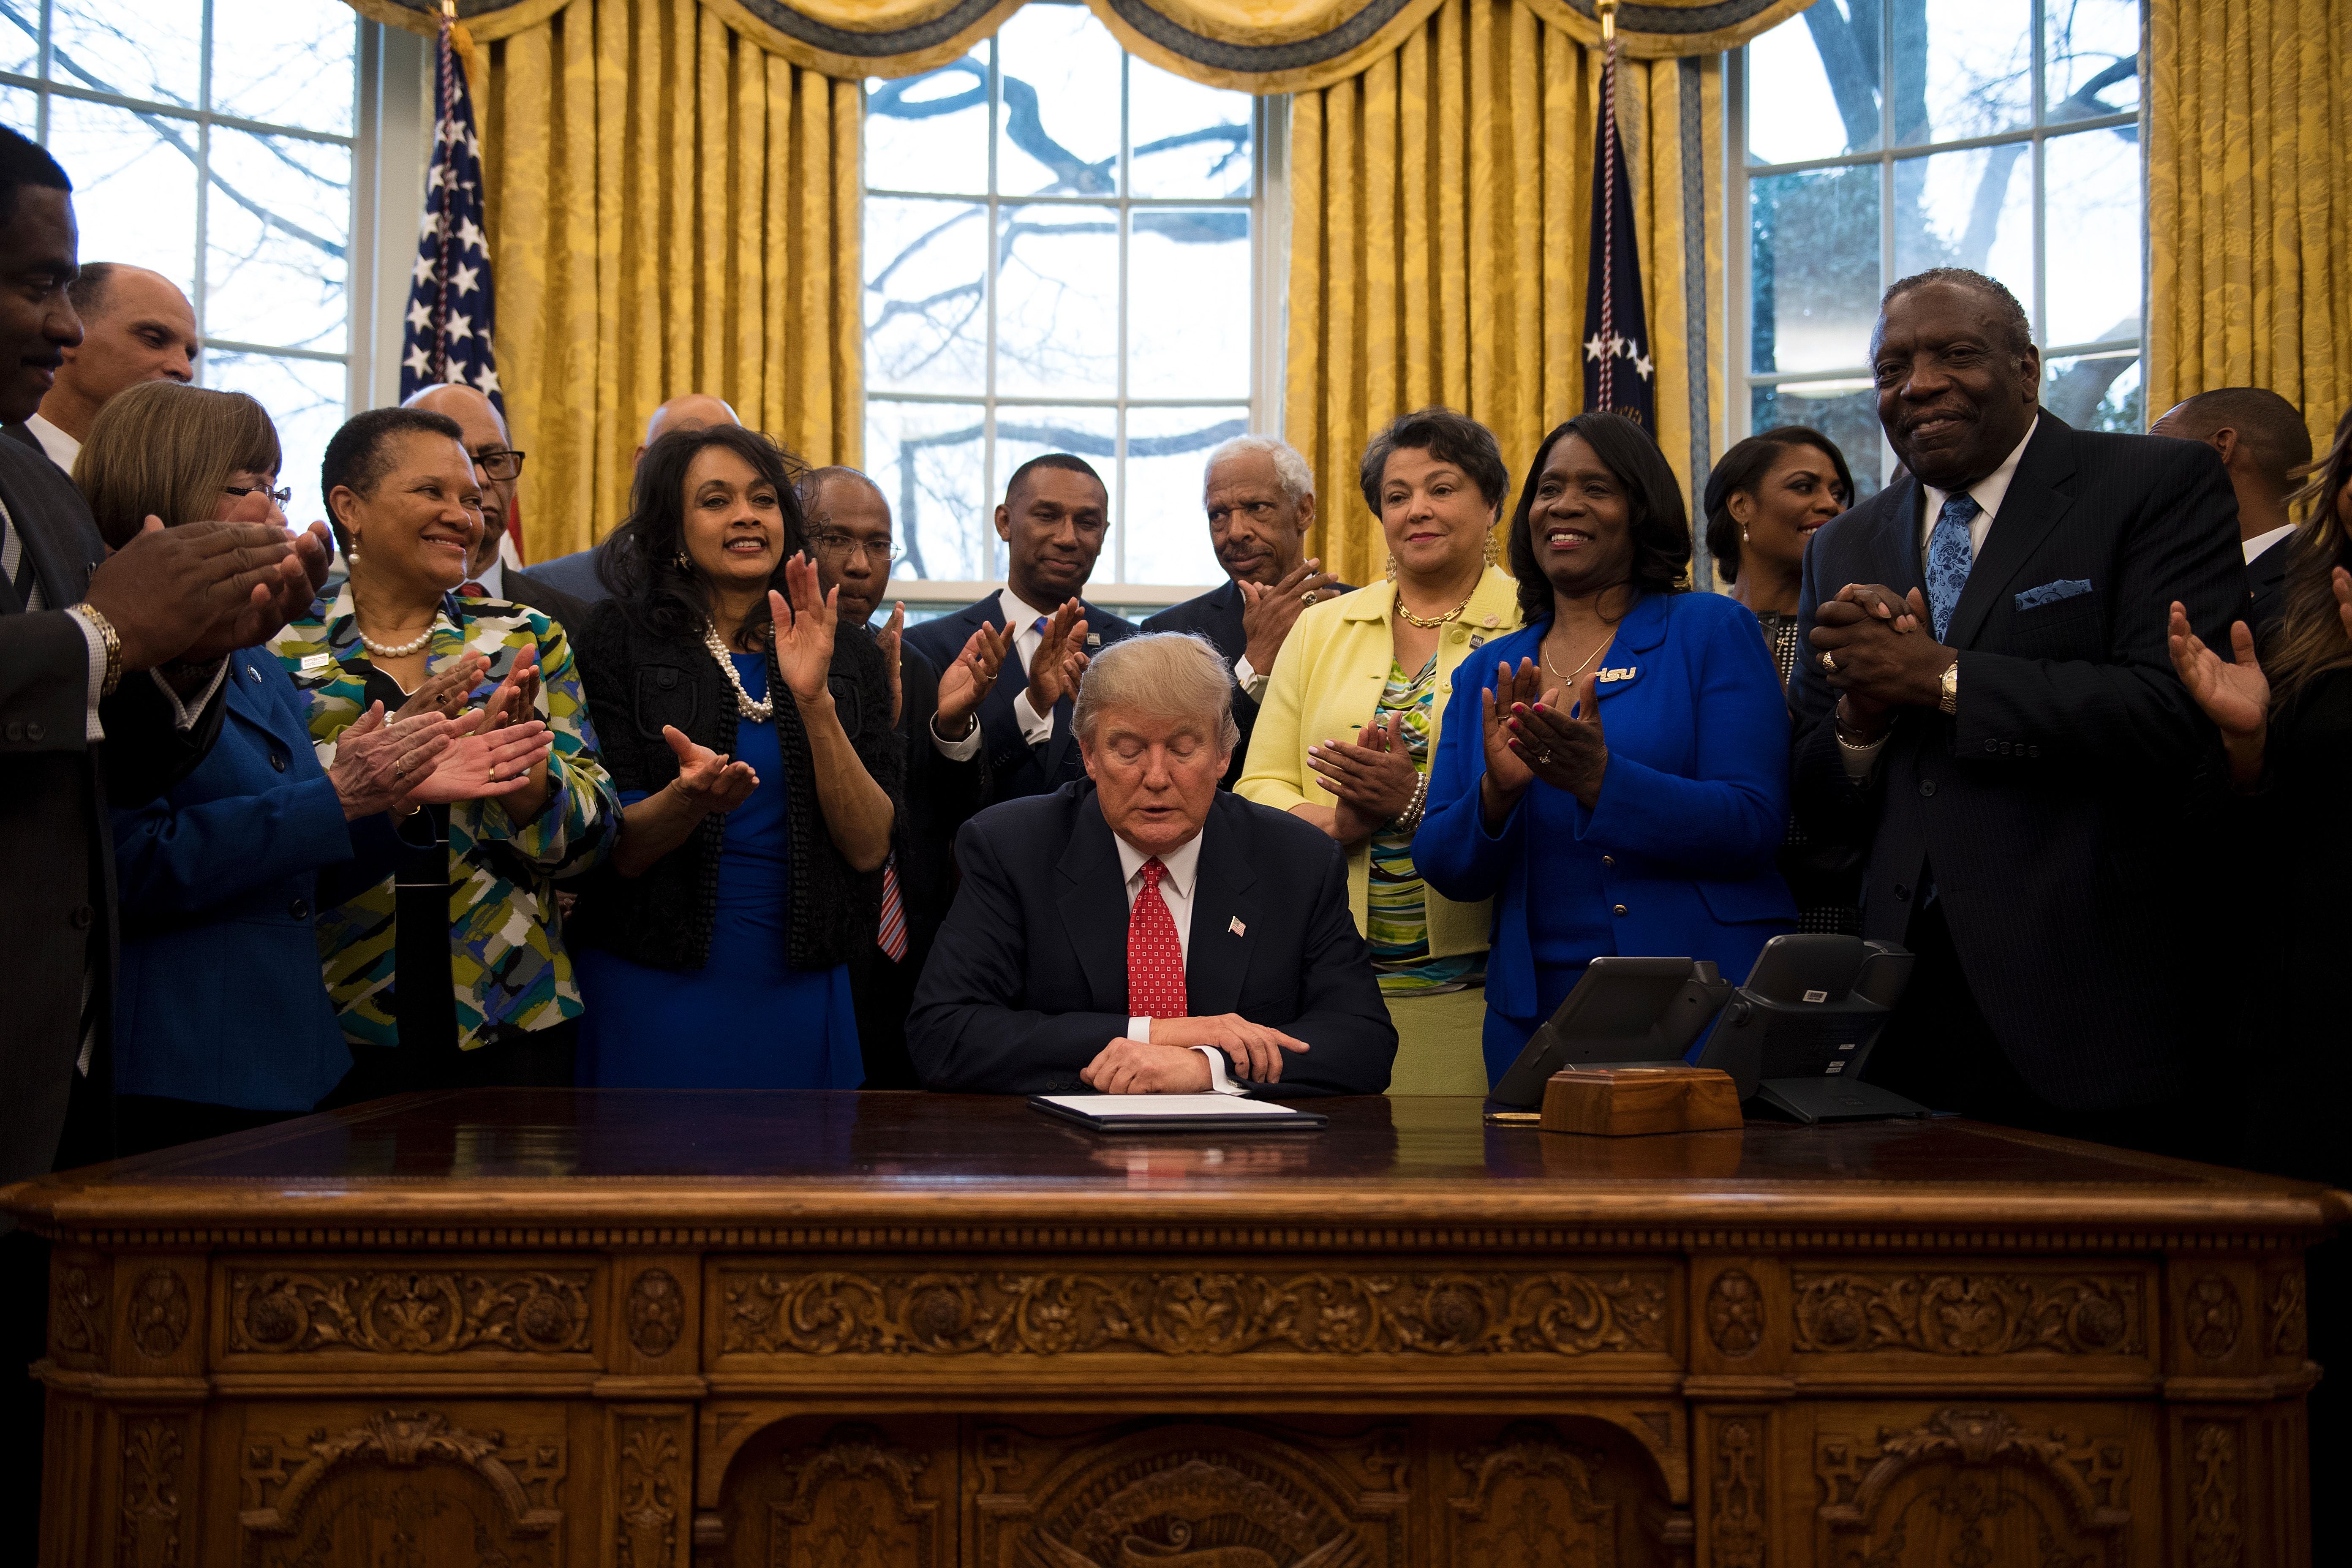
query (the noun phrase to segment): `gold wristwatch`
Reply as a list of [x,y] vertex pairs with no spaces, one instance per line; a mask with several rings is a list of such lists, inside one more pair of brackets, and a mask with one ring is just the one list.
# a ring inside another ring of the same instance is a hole
[[1958,659],[1956,656],[1951,664],[1948,666],[1938,680],[1938,709],[1943,714],[1951,715],[1956,712],[1958,695]]

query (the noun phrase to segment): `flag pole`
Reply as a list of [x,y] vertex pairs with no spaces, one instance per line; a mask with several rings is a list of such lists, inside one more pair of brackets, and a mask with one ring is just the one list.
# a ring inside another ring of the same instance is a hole
[[[1613,250],[1614,188],[1618,163],[1614,146],[1617,135],[1616,94],[1616,18],[1620,0],[1596,0],[1596,11],[1601,21],[1604,56],[1602,85],[1604,186],[1603,246]],[[1614,266],[1609,265],[1603,273],[1602,331],[1614,342],[1615,317],[1612,291]],[[1614,407],[1614,367],[1616,355],[1612,350],[1603,360],[1600,377],[1601,408]]]

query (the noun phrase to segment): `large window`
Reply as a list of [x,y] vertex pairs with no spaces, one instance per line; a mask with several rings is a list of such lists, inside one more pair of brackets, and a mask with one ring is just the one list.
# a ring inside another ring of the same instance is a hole
[[1790,422],[1816,426],[1844,447],[1864,494],[1878,489],[1894,462],[1883,447],[1865,360],[1879,292],[1888,281],[1936,266],[1962,265],[2000,279],[2028,309],[2042,352],[2045,405],[2077,427],[2141,430],[2145,234],[2139,111],[2141,16],[2137,0],[1821,0],[1741,50],[1732,121],[1745,179],[1735,183],[1735,233],[1744,223],[1748,238],[1736,260],[1736,384],[1745,388],[1742,434]]
[[296,518],[322,515],[316,482],[324,442],[345,416],[353,385],[352,239],[360,21],[342,0],[0,0],[0,121],[45,143],[73,180],[82,259],[142,265],[171,278],[191,299],[202,338],[201,383],[252,394],[271,412],[287,451],[282,479],[297,491]]
[[1200,464],[1213,444],[1265,424],[1266,358],[1257,308],[1265,253],[1265,109],[1247,94],[1202,88],[1129,57],[1083,5],[1033,2],[971,55],[919,78],[869,83],[866,95],[864,231],[867,468],[894,500],[904,577],[929,579],[942,602],[1004,572],[992,516],[1005,479],[1026,458],[1058,448],[1087,457],[1109,485],[1113,522],[1088,596],[1111,605],[1169,602],[1181,587],[1221,581],[1200,507]]

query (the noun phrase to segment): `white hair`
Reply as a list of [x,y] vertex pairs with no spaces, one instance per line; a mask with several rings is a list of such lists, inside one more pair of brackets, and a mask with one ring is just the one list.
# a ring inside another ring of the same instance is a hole
[[1301,453],[1279,437],[1254,434],[1233,437],[1215,447],[1209,455],[1203,471],[1203,486],[1220,463],[1243,455],[1263,454],[1272,460],[1284,497],[1294,504],[1315,493],[1313,471]]
[[1233,678],[1222,656],[1205,638],[1189,633],[1146,633],[1108,645],[1094,657],[1082,678],[1071,724],[1075,732],[1090,744],[1106,711],[1120,710],[1175,721],[1198,721],[1203,736],[1214,735],[1228,754],[1239,745],[1239,728],[1232,714]]

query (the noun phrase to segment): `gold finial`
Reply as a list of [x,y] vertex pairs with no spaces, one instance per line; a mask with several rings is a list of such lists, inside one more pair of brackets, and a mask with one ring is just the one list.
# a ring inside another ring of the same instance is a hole
[[[440,14],[445,22],[454,23],[457,20],[457,5],[456,0],[440,0]],[[1615,0],[1606,0],[1612,9]]]
[[[1613,43],[1616,30],[1616,16],[1621,0],[1595,0],[1595,8],[1601,23],[1602,41],[1604,45]],[[444,0],[445,5],[453,4],[455,0]]]

